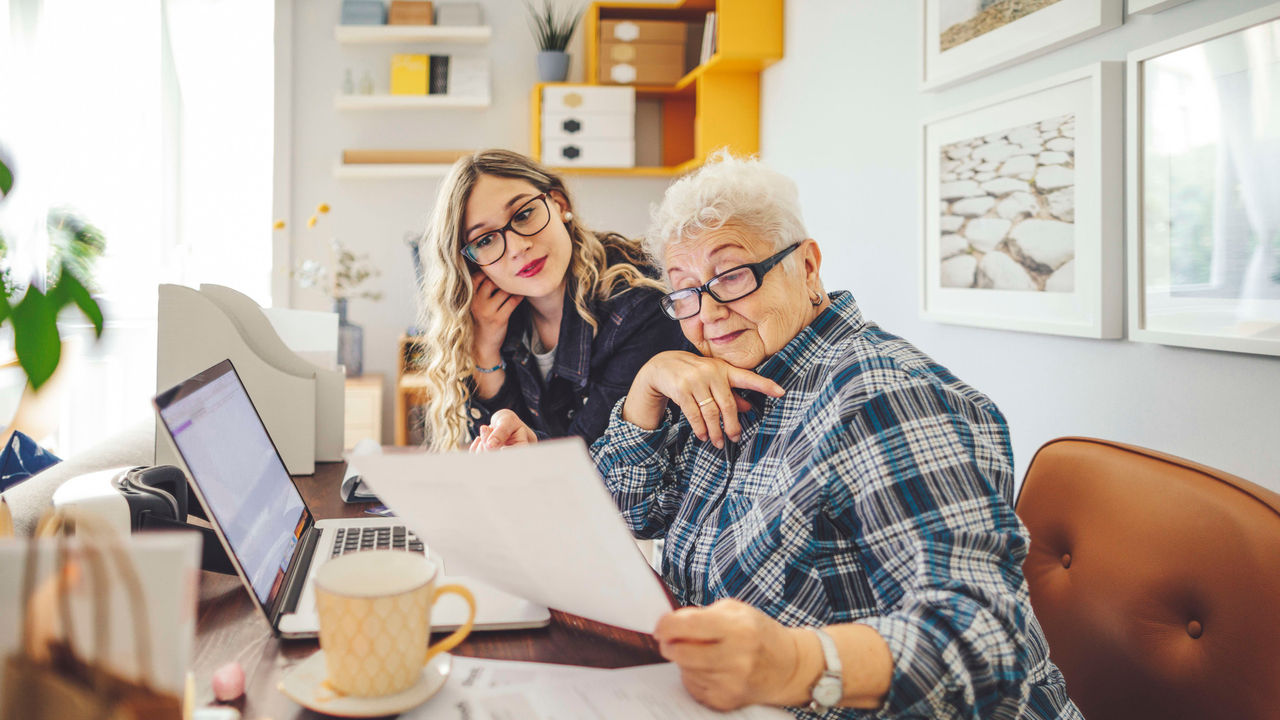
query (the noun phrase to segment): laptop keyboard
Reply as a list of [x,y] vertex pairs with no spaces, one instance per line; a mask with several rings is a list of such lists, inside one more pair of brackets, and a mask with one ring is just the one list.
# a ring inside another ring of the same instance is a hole
[[365,550],[385,549],[402,550],[425,554],[424,542],[402,525],[392,526],[353,528],[337,528],[331,558]]

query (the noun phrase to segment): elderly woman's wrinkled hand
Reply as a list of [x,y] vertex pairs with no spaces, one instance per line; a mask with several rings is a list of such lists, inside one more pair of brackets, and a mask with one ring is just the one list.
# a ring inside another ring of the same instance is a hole
[[501,409],[493,414],[489,424],[480,426],[478,434],[469,447],[469,452],[478,453],[519,445],[536,443],[538,439],[535,433],[510,409]]
[[791,687],[801,660],[798,630],[787,628],[750,605],[731,599],[723,599],[703,608],[682,608],[660,618],[654,633],[662,656],[680,667],[684,686],[697,701],[714,709],[726,711],[754,704],[786,705],[798,702]]
[[775,397],[781,397],[784,392],[780,385],[749,370],[736,367],[722,360],[706,357],[683,351],[668,351],[656,355],[640,369],[627,397],[622,412],[623,420],[652,431],[660,424],[668,401],[674,402],[687,419],[694,434],[702,441],[710,440],[716,447],[723,448],[725,436],[736,442],[742,433],[737,413],[750,409],[749,403],[733,392],[734,388],[753,390]]

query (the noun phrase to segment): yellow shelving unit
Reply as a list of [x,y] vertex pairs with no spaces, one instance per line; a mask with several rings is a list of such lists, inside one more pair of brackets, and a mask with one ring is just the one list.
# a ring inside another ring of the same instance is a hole
[[[587,8],[584,21],[587,84],[597,84],[601,21],[617,19],[702,22],[712,10],[717,14],[717,52],[706,62],[693,69],[671,87],[635,86],[638,99],[659,99],[662,103],[663,162],[662,166],[626,168],[555,168],[566,173],[632,176],[675,176],[700,165],[716,150],[725,146],[737,154],[751,154],[759,151],[759,73],[783,56],[783,0],[687,0],[676,5],[597,2]],[[541,138],[542,92],[549,84],[534,85],[531,101],[531,146],[534,157],[542,156]]]

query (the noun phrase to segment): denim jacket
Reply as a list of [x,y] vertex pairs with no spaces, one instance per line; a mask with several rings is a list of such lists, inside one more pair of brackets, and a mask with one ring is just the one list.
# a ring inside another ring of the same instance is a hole
[[599,327],[593,338],[591,326],[574,310],[571,288],[567,288],[563,315],[552,368],[544,382],[525,339],[532,326],[527,303],[522,303],[512,314],[500,354],[506,365],[505,382],[495,397],[483,401],[473,396],[467,413],[473,438],[481,424],[488,424],[492,413],[503,408],[512,409],[541,438],[579,435],[589,444],[604,432],[613,403],[626,394],[639,369],[658,352],[680,349],[694,351],[682,334],[679,323],[663,314],[659,304],[660,292],[650,288],[631,288],[593,307]]

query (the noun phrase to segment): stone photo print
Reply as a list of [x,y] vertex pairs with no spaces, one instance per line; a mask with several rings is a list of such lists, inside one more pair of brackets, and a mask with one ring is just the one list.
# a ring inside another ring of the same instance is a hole
[[1075,291],[1075,115],[1067,114],[941,146],[939,179],[940,219],[939,256],[941,264],[940,285],[945,288],[966,288],[1061,293]]

